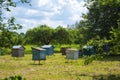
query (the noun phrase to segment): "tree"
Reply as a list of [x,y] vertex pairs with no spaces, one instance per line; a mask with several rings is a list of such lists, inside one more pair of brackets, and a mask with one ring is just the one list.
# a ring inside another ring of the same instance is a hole
[[69,29],[68,28],[66,29],[69,33],[69,42],[67,43],[72,44],[74,44],[78,35],[77,34],[78,30],[73,28]]
[[[50,44],[50,43],[52,40],[53,30],[49,27],[46,25],[41,25],[37,31],[37,32],[39,35],[38,36],[39,40],[41,43],[42,44],[46,44],[46,45]],[[37,37],[36,36],[36,38],[37,38]]]
[[116,29],[112,28],[112,31],[109,32],[113,35],[111,37],[111,41],[112,47],[111,45],[112,49],[111,47],[113,53],[118,53],[120,50],[120,18],[118,21],[118,29]]
[[80,27],[77,31],[76,29],[76,36],[77,34],[75,42],[77,44],[86,44],[87,42],[90,38],[89,34],[91,33],[88,32],[88,28],[83,28],[85,27],[81,28]]
[[32,44],[50,44],[51,40],[52,42],[53,29],[52,29],[46,25],[41,25],[37,27],[29,30],[26,32],[26,42]]
[[25,37],[25,44],[35,44],[36,41],[33,41],[35,32],[35,30],[31,29],[30,29],[26,32]]
[[54,42],[56,42],[60,44],[67,44],[71,43],[69,32],[64,28],[62,26],[58,26],[54,31],[55,31],[53,35],[54,37]]
[[[20,29],[23,27],[19,24],[15,24],[15,19],[16,18],[12,17],[9,19],[7,19],[7,17],[2,15],[6,12],[10,12],[10,10],[11,12],[10,7],[16,7],[16,2],[15,2],[12,0],[0,0],[0,34],[1,32],[0,39],[1,44],[0,42],[1,47],[11,47],[12,43],[11,38],[12,38],[12,34],[11,34],[13,30]],[[21,0],[17,2],[28,3],[28,1],[26,0]]]
[[23,33],[18,34],[17,32],[13,32],[11,33],[12,35],[11,40],[13,45],[19,45],[19,44],[23,45],[25,42],[24,37],[25,39],[25,34]]
[[86,15],[84,15],[83,19],[84,17],[84,19],[82,23],[83,26],[84,24],[84,26],[89,28],[89,32],[93,33],[90,35],[93,36],[93,37],[97,35],[98,35],[102,38],[107,37],[107,39],[110,39],[110,35],[112,35],[108,32],[111,31],[111,28],[116,28],[117,30],[118,26],[117,20],[119,19],[120,15],[119,16],[120,12],[120,1],[118,0],[85,0],[89,3],[87,3],[87,7],[89,11]]

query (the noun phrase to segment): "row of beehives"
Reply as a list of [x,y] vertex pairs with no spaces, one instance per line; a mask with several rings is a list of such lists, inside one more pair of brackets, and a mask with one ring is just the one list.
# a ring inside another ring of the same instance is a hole
[[[45,46],[37,47],[32,47],[32,60],[45,60],[46,59],[46,55],[53,55],[54,53],[54,47],[51,45],[43,45]],[[12,57],[23,57],[24,55],[24,47],[22,46],[13,46],[12,51]],[[77,59],[79,54],[78,50],[69,48],[70,49],[65,50],[67,54],[66,53],[66,58],[69,59]],[[61,53],[63,54],[64,53],[62,49]]]
[[[32,47],[32,60],[35,60],[33,61],[38,60],[40,61],[41,60],[46,60],[46,55],[53,55],[54,53],[54,47],[51,45],[43,45],[45,46],[37,47]],[[70,48],[61,48],[61,50],[60,50],[62,54],[62,55],[66,55],[66,58],[69,59],[74,59],[72,60],[78,59],[80,55],[81,55],[79,50]],[[13,46],[12,55],[14,57],[23,57],[24,55],[24,47],[22,46]]]
[[[32,49],[32,54],[34,58],[35,55],[35,58],[38,58],[40,55],[41,57],[45,55],[45,56],[48,55],[52,55],[54,52],[54,47],[51,45],[43,45],[45,46],[37,47],[31,47]],[[19,45],[20,46],[13,46],[12,51],[12,57],[23,57],[24,56],[24,52],[25,48],[23,46]]]
[[86,56],[86,55],[89,56],[95,54],[95,50],[94,46],[84,46],[81,50],[73,49],[72,49],[68,47],[64,47],[60,49],[62,50],[60,50],[62,54],[62,55],[66,55],[66,58],[69,59],[78,59],[79,57]]

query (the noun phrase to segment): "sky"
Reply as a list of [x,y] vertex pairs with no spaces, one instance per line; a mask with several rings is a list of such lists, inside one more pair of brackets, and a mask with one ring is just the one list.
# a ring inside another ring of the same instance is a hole
[[69,24],[70,25],[75,24],[76,21],[79,21],[83,18],[81,17],[83,13],[87,13],[87,9],[88,8],[84,7],[85,2],[82,0],[31,0],[31,6],[28,4],[17,3],[17,7],[13,8],[11,8],[11,12],[8,12],[4,15],[7,16],[14,16],[16,20],[16,23],[18,23],[22,25],[24,27],[20,30],[18,30],[19,34],[20,32],[24,32],[24,33],[28,30],[38,26],[38,25],[42,25],[45,24],[53,28],[55,28],[60,25],[64,27],[65,27]]

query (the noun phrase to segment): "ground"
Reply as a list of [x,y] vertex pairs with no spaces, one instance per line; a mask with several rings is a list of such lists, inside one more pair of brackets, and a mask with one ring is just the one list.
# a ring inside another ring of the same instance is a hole
[[47,56],[47,58],[45,62],[43,61],[42,60],[40,66],[38,63],[40,62],[36,61],[35,64],[33,60],[32,62],[32,55],[30,54],[25,54],[25,56],[20,58],[17,58],[11,57],[11,55],[0,56],[0,79],[2,79],[6,77],[8,77],[12,75],[21,75],[21,76],[26,78],[26,80],[100,80],[102,79],[100,78],[105,78],[101,80],[113,80],[119,80],[120,80],[120,56],[108,57],[103,58],[105,59],[94,61],[91,63],[87,65],[85,65],[83,64],[84,60],[83,58],[79,58],[78,60],[66,60],[65,56],[64,56],[59,53],[57,53],[51,56]]

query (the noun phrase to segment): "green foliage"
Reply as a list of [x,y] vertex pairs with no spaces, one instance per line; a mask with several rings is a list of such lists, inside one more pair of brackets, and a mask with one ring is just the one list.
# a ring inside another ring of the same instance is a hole
[[7,78],[2,79],[4,80],[26,80],[26,79],[19,75],[15,76],[17,75],[13,76],[11,76]]
[[56,40],[54,41],[60,44],[66,44],[71,43],[70,38],[70,36],[68,30],[65,30],[67,29],[60,27],[62,26],[58,26],[54,31],[53,37],[54,36],[53,38]]
[[38,44],[36,45],[45,44],[50,44],[51,41],[53,36],[53,29],[52,29],[46,25],[41,25],[37,27],[32,29],[28,30],[25,37],[26,37],[26,43],[33,44]]
[[87,65],[91,63],[93,62],[91,61],[98,60],[99,60],[103,58],[107,53],[105,53],[104,49],[103,51],[103,46],[106,44],[111,42],[111,40],[107,40],[106,38],[102,39],[101,40],[99,36],[96,36],[96,37],[92,39],[87,42],[87,45],[94,46],[95,50],[95,55],[93,55],[85,57],[84,64]]
[[93,80],[120,80],[120,75],[108,74],[110,75],[105,75],[95,76]]
[[69,44],[73,44],[76,43],[77,39],[78,34],[77,36],[77,34],[78,30],[76,29],[67,29],[67,30],[69,34],[69,39],[67,43]]
[[0,44],[1,46],[0,47],[10,48],[14,45],[17,45],[22,44],[20,45],[24,44],[24,34],[19,34],[15,32],[7,31],[3,31],[5,32],[0,33]]
[[10,52],[12,51],[8,48],[1,48],[0,51],[1,49],[0,53],[1,51],[1,55],[4,55],[12,53]]
[[88,33],[88,28],[83,27],[81,28],[77,28],[79,29],[74,32],[76,32],[75,35],[75,43],[78,44],[82,44],[83,45],[87,43],[87,42],[90,38],[90,36],[87,36],[91,33]]
[[110,39],[111,34],[108,32],[111,31],[111,28],[116,28],[117,30],[118,26],[117,21],[118,20],[120,16],[119,13],[120,15],[120,9],[119,11],[120,5],[120,1],[118,0],[85,0],[89,3],[86,3],[86,7],[87,7],[89,11],[86,15],[84,13],[83,18],[85,19],[81,21],[80,24],[81,27],[88,27],[89,31],[87,32],[91,34],[87,34],[93,38],[94,37],[97,35],[98,35],[102,38],[107,37],[105,38]]
[[102,54],[94,54],[96,55],[86,56],[84,58],[84,65],[87,65],[91,63],[95,60],[99,60],[103,58],[105,56]]
[[111,28],[113,29],[110,31],[110,32],[112,36],[111,37],[112,49],[112,53],[116,54],[117,53],[120,51],[120,36],[119,38],[120,34],[120,20],[118,20],[118,29]]
[[[23,27],[19,24],[16,24],[15,22],[15,18],[14,17],[8,18],[8,16],[4,16],[4,12],[5,13],[12,11],[10,9],[10,7],[16,7],[16,2],[13,0],[0,0],[0,47],[5,47],[10,48],[13,44],[14,46],[13,38],[14,38],[13,34],[14,32],[13,31],[17,29],[21,29]],[[19,1],[23,3],[28,3],[28,0],[19,0],[18,3]]]
[[30,0],[21,0],[22,3],[30,3]]
[[25,37],[26,37],[26,44],[33,44],[40,45],[53,43],[54,44],[70,44],[74,43],[77,35],[76,34],[77,31],[73,29],[68,29],[64,28],[61,26],[59,26],[55,29],[53,29],[46,25],[41,25],[37,27],[32,29],[28,30]]
[[[97,47],[96,53],[98,53],[98,54],[103,52],[101,47],[105,44],[108,43],[112,46],[110,46],[111,48],[111,53],[114,54],[118,53],[120,50],[120,37],[119,39],[120,33],[119,25],[120,19],[120,9],[119,11],[120,5],[120,0],[86,0],[87,4],[86,2],[86,7],[88,8],[89,12],[87,14],[83,14],[83,16],[84,20],[80,21],[79,26],[76,27],[78,28],[87,27],[87,33],[84,33],[87,35],[86,39],[89,40],[87,44],[90,45],[98,46]],[[99,37],[97,40],[96,36],[100,36]]]
[[96,37],[92,39],[87,42],[87,45],[90,45],[95,47],[95,53],[98,54],[102,54],[103,52],[103,45],[108,44],[106,43],[110,43],[111,40],[107,40],[106,38],[102,39],[101,40],[99,36],[96,36]]

